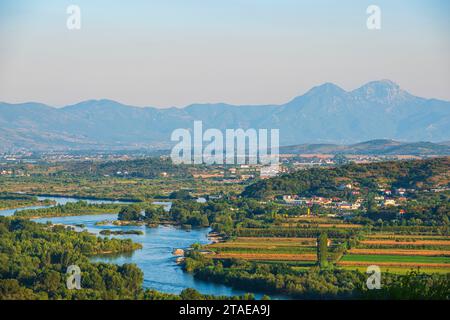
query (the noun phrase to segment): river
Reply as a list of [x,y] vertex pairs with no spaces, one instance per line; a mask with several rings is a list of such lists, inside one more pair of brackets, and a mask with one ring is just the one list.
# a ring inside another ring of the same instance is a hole
[[[194,229],[187,231],[172,226],[160,226],[152,228],[144,226],[122,226],[106,225],[96,226],[96,222],[117,219],[117,214],[103,214],[99,215],[91,215],[45,218],[35,219],[36,222],[43,223],[49,221],[54,224],[75,225],[84,224],[86,231],[98,235],[100,231],[105,229],[114,230],[141,230],[144,235],[118,235],[112,237],[121,238],[129,238],[143,246],[141,249],[128,254],[92,257],[92,262],[105,262],[118,264],[135,263],[144,273],[143,287],[150,288],[163,292],[179,294],[184,288],[193,288],[204,294],[229,296],[246,294],[245,291],[234,289],[228,286],[197,280],[190,274],[184,272],[180,266],[176,264],[175,258],[172,254],[173,249],[178,248],[184,249],[195,243],[205,244],[209,243],[207,236],[210,230],[209,228]],[[40,200],[48,199],[53,200],[58,204],[64,204],[77,201],[81,199],[65,197],[39,197]],[[43,208],[38,206],[9,210],[0,210],[0,215],[7,216],[13,215],[16,210]],[[117,201],[82,199],[90,203],[119,203]],[[165,205],[165,210],[170,209],[171,202],[157,204]],[[256,298],[260,299],[264,293],[254,293]],[[270,295],[273,299],[286,297]]]

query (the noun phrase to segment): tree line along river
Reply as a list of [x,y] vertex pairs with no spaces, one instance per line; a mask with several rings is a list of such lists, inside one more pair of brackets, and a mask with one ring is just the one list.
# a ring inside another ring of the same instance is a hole
[[[173,226],[160,226],[152,228],[145,226],[96,225],[96,222],[117,220],[117,214],[102,214],[94,215],[71,216],[33,219],[39,223],[47,223],[68,225],[75,226],[84,224],[84,228],[76,227],[76,231],[86,230],[91,233],[97,235],[103,230],[141,230],[143,235],[113,235],[117,238],[128,238],[142,245],[142,249],[127,254],[98,256],[92,257],[92,262],[104,262],[117,264],[132,263],[136,264],[144,273],[143,287],[150,288],[163,292],[178,294],[185,288],[194,288],[203,294],[229,296],[246,294],[241,290],[237,290],[225,285],[197,280],[190,274],[184,272],[180,266],[176,264],[176,257],[171,254],[175,248],[187,249],[192,243],[209,244],[207,236],[210,230],[209,228],[200,228],[187,231]],[[81,200],[69,197],[61,197],[39,196],[39,200],[51,200],[58,204],[64,204]],[[0,216],[11,216],[16,211],[31,209],[46,208],[42,206],[32,206],[16,209],[0,210]],[[118,201],[91,199],[81,199],[89,203],[126,203]],[[165,210],[170,210],[170,202],[156,204],[165,205]],[[254,294],[257,299],[263,296],[264,292]]]

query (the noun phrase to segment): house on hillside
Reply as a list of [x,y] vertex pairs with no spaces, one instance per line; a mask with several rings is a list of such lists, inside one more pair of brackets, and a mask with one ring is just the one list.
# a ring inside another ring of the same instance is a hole
[[397,204],[395,200],[393,199],[386,199],[383,204],[385,208],[386,207],[393,206],[397,206]]

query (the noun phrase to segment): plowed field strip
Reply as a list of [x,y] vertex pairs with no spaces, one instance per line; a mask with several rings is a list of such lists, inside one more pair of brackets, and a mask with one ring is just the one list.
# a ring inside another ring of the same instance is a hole
[[246,253],[241,254],[239,253],[223,253],[212,256],[213,258],[222,259],[228,259],[232,258],[250,260],[269,260],[288,261],[292,261],[296,260],[303,261],[316,261],[317,259],[316,254],[260,254],[254,253],[256,254]]
[[348,253],[355,254],[378,255],[389,255],[422,256],[450,256],[450,251],[446,250],[413,250],[403,249],[405,250],[399,249],[351,249]]

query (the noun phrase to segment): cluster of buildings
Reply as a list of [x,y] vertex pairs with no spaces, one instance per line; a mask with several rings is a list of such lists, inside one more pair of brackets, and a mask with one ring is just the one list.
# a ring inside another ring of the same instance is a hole
[[0,175],[13,175],[13,171],[11,170],[0,170]]
[[[337,188],[340,190],[345,190],[349,194],[353,195],[356,200],[352,202],[343,200],[337,197],[328,198],[315,196],[311,197],[301,197],[297,195],[283,195],[282,200],[289,205],[302,205],[307,206],[318,205],[326,208],[335,209],[342,211],[348,211],[361,209],[364,199],[360,196],[361,194],[358,187],[350,183],[343,183]],[[385,208],[401,206],[407,202],[407,195],[417,191],[414,189],[396,188],[392,190],[387,188],[380,187],[378,190],[378,195],[373,198],[377,206]]]
[[407,202],[407,194],[411,194],[416,192],[416,189],[396,188],[392,190],[391,189],[380,186],[378,190],[379,194],[374,199],[378,206],[385,207],[389,207],[398,206],[403,204]]
[[215,179],[231,183],[239,183],[257,178],[266,179],[277,176],[279,174],[287,172],[287,168],[282,165],[272,165],[250,164],[243,164],[230,167],[220,166],[215,166],[204,168],[194,168],[192,172],[193,177],[197,179]]
[[321,197],[315,196],[309,198],[307,197],[300,197],[296,195],[283,195],[283,200],[286,204],[293,205],[303,205],[308,206],[319,205],[324,207],[337,209],[342,210],[356,210],[360,209],[362,204],[363,200],[362,198],[358,198],[355,202],[348,202],[336,197],[330,198]]
[[3,169],[0,169],[0,175],[3,176],[29,176],[29,174],[27,174],[22,170]]

